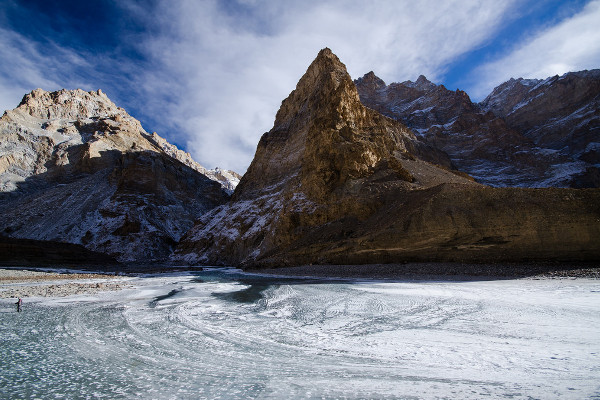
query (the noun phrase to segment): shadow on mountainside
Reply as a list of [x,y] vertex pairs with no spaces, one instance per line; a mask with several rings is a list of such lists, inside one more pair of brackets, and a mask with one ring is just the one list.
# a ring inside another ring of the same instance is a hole
[[[11,254],[5,254],[1,262],[31,263],[37,265],[90,261],[94,265],[98,259],[113,265],[120,251],[136,253],[134,261],[165,259],[169,255],[181,236],[193,225],[194,220],[207,211],[227,201],[229,196],[220,185],[172,157],[152,151],[128,151],[108,150],[93,154],[88,143],[70,147],[60,154],[55,150],[51,158],[45,162],[46,171],[32,176],[17,184],[17,189],[11,192],[0,193],[0,234],[13,239],[6,249]],[[17,243],[16,239],[30,239],[36,241]],[[65,242],[75,245],[57,249]],[[105,258],[97,256],[102,253],[110,255]],[[92,252],[81,251],[85,247]],[[58,156],[63,157],[59,164]]]
[[113,258],[107,255],[89,250],[82,246],[82,245],[62,242],[12,238],[0,235],[0,266],[20,267],[49,266],[71,267],[77,269],[85,269],[85,267],[91,267],[100,268],[104,270],[119,270],[119,263]]

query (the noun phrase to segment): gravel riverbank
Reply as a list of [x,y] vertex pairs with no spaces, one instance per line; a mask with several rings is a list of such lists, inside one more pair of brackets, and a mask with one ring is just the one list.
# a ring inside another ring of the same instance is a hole
[[49,272],[33,270],[7,269],[0,269],[0,298],[54,297],[63,297],[72,295],[91,294],[103,291],[114,290],[120,290],[129,286],[124,282],[122,277],[111,275],[88,273],[71,273]]

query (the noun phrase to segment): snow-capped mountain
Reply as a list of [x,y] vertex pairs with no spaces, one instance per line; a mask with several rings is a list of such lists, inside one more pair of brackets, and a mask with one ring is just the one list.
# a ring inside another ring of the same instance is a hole
[[543,80],[511,80],[499,86],[480,104],[473,103],[467,94],[461,90],[451,91],[420,76],[417,81],[386,84],[372,72],[355,81],[362,101],[367,106],[404,123],[430,144],[447,153],[456,167],[470,174],[480,182],[494,186],[559,187],[598,187],[600,183],[595,177],[598,169],[598,117],[599,75],[598,70],[568,74]]
[[190,155],[177,149],[155,133],[149,135],[137,120],[118,107],[101,91],[63,90],[52,93],[37,89],[25,96],[17,108],[5,112],[0,121],[0,233],[12,237],[82,244],[89,249],[111,255],[122,261],[157,259],[167,256],[179,239],[192,225],[194,220],[205,212],[226,201],[235,181],[226,175],[219,179],[206,177],[206,170],[191,159]]

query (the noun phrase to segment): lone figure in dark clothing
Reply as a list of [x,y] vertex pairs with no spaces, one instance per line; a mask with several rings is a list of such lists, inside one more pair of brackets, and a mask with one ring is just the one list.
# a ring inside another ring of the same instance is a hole
[[18,298],[18,301],[15,303],[17,307],[17,312],[21,312],[22,300],[21,298]]

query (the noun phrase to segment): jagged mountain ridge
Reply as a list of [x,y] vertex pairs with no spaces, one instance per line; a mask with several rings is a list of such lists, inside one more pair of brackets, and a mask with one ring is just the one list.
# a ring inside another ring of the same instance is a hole
[[172,259],[181,262],[242,266],[252,268],[308,264],[351,264],[396,262],[413,260],[497,261],[533,259],[587,259],[600,257],[600,225],[596,222],[600,216],[600,192],[559,189],[493,189],[474,182],[467,177],[430,162],[442,159],[433,148],[427,145],[402,124],[382,115],[361,103],[358,92],[345,67],[329,49],[323,49],[299,81],[295,90],[283,101],[272,129],[262,136],[251,165],[229,203],[204,214],[180,243]]
[[[504,119],[509,126],[519,131],[548,153],[555,153],[572,160],[569,171],[565,172],[572,177],[571,183],[575,186],[585,186],[600,187],[600,69],[587,71],[570,72],[560,76],[556,75],[543,80],[539,79],[512,79],[498,86],[480,103],[481,107]],[[558,168],[566,169],[568,164]]]
[[[544,80],[513,80],[499,86],[480,104],[473,103],[465,92],[459,90],[451,91],[440,85],[433,84],[422,75],[414,82],[409,81],[387,85],[372,72],[355,81],[363,103],[369,107],[404,123],[429,143],[448,154],[457,167],[473,176],[480,182],[495,186],[553,187],[584,186],[598,187],[598,183],[592,177],[599,161],[595,158],[598,139],[596,132],[598,125],[598,73],[593,71],[589,73],[573,73]],[[576,151],[570,151],[569,141],[578,136]],[[549,140],[541,140],[541,136],[554,137],[554,143]],[[552,124],[556,129],[541,135]],[[569,115],[582,117],[578,119],[569,118]],[[575,132],[571,128],[563,129],[571,123]]]
[[211,169],[207,169],[195,161],[188,152],[184,152],[154,132],[152,135],[152,139],[164,152],[193,169],[201,173],[210,179],[220,183],[223,188],[231,195],[242,177],[234,171],[228,170],[224,170],[218,167]]
[[[64,91],[49,93],[37,90],[26,96],[16,110],[7,111],[0,121],[0,183],[5,191],[0,194],[0,233],[17,237],[78,243],[125,261],[165,258],[198,216],[202,216],[180,243],[173,260],[252,267],[294,265],[305,263],[372,263],[408,260],[473,261],[540,259],[598,259],[599,191],[489,189],[452,170],[457,165],[446,154],[400,123],[362,105],[355,85],[336,56],[327,48],[320,53],[279,110],[273,129],[262,136],[254,160],[228,204],[224,189],[198,172],[204,169],[158,135],[145,132],[139,122],[108,100],[102,92]],[[477,107],[462,92],[452,92],[461,100],[441,110],[451,115],[454,107],[469,118],[454,120],[456,126],[478,118]],[[483,123],[507,126],[505,120],[488,110]],[[423,77],[407,87],[437,89]],[[448,118],[442,113],[420,113],[422,117]],[[516,130],[510,127],[504,137],[514,137]],[[374,79],[376,92],[386,86]],[[440,98],[449,94],[439,89]],[[215,175],[228,175],[217,169]]]
[[155,133],[151,135],[144,130],[139,122],[113,103],[102,91],[86,92],[81,90],[50,92],[37,89],[24,97],[18,108],[4,112],[0,123],[0,232],[11,237],[74,243],[115,257],[122,262],[164,258],[199,215],[226,201],[231,186],[225,187],[204,175],[205,169],[193,161],[189,155],[175,148]]

